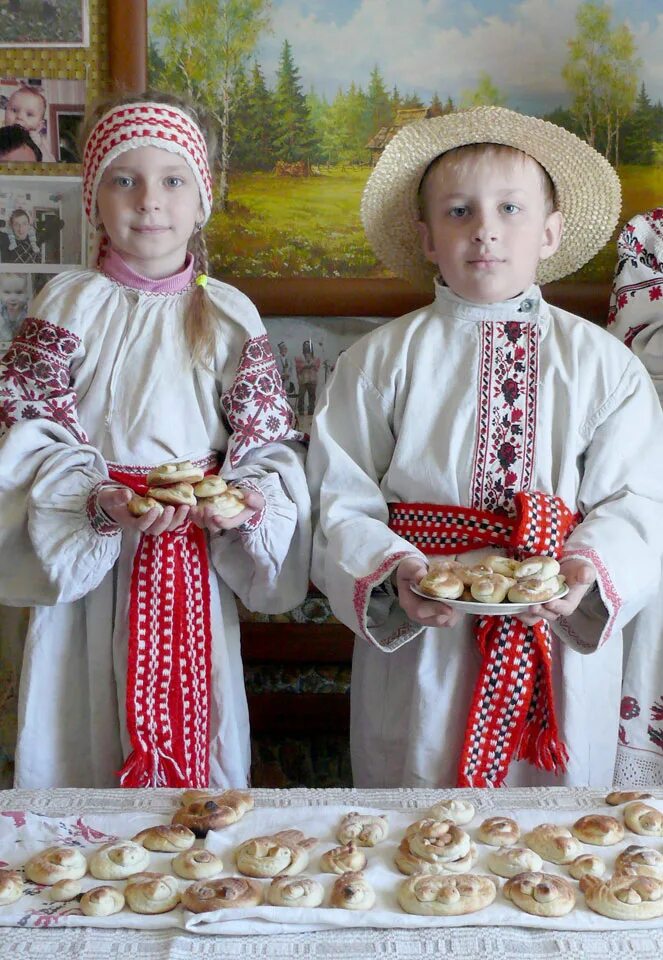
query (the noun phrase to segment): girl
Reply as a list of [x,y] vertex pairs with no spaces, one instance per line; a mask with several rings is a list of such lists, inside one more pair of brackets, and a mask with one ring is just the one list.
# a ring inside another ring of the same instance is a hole
[[[249,767],[249,731],[234,591],[249,608],[275,613],[299,604],[306,594],[309,551],[309,503],[302,465],[302,448],[261,321],[253,305],[236,289],[208,278],[203,228],[212,205],[210,162],[202,122],[192,109],[168,96],[125,99],[93,115],[84,148],[83,181],[85,211],[100,238],[95,268],[61,273],[43,289],[0,368],[0,516],[0,603],[33,606],[25,649],[19,701],[16,785],[23,787],[78,786],[104,787],[120,781],[124,786],[246,786]],[[210,507],[167,506],[134,518],[126,506],[135,493],[145,493],[150,469],[185,459],[206,473],[218,473],[244,490],[244,509],[234,519],[220,519]]]

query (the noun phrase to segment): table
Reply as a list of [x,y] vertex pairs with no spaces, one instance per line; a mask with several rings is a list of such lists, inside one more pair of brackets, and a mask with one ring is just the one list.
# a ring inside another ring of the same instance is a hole
[[[561,957],[582,960],[626,960],[663,956],[663,922],[660,928],[581,933],[556,930],[534,930],[515,927],[487,927],[396,929],[356,929],[264,936],[205,936],[174,929],[142,931],[98,928],[48,929],[0,928],[0,959],[5,960],[52,960],[98,960],[109,957],[130,960],[204,960],[211,958],[267,960],[429,960],[442,956],[466,960],[554,960]],[[163,814],[172,812],[179,790],[97,790],[55,789],[42,791],[0,790],[0,810],[28,809],[51,816],[134,810]],[[254,790],[256,805],[287,806],[341,805],[412,809],[415,820],[417,808],[425,808],[453,791],[319,789],[271,790]],[[604,798],[605,792],[578,788],[523,788],[499,790],[499,807],[589,811]],[[496,791],[457,790],[454,795],[471,799],[480,813],[496,809]],[[651,790],[660,799],[661,790]]]

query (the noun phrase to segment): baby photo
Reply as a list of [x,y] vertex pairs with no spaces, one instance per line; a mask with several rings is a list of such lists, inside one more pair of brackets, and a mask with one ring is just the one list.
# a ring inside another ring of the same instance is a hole
[[26,273],[0,272],[0,351],[4,352],[17,332],[20,325],[27,315],[27,308],[31,295],[31,275]]
[[83,262],[84,240],[85,232],[83,227],[80,178],[0,177],[0,264],[26,264],[25,270],[29,273],[31,264],[78,265]]
[[3,114],[2,125],[0,129],[0,163],[23,162],[77,162],[79,158],[76,151],[76,133],[84,112],[85,98],[85,82],[77,80],[26,78],[1,78],[0,83],[0,110]]

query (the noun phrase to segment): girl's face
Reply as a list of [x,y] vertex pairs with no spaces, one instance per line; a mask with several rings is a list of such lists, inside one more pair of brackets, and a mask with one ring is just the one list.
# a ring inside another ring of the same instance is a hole
[[188,242],[194,231],[196,222],[204,219],[198,187],[190,167],[183,158],[164,149],[150,146],[130,149],[112,161],[104,171],[98,188],[97,201],[98,216],[108,235],[112,246],[136,273],[154,279],[171,276],[184,266]]
[[19,125],[28,130],[38,130],[41,125],[44,115],[44,106],[41,97],[28,91],[20,91],[13,94],[8,101],[5,112],[5,125]]

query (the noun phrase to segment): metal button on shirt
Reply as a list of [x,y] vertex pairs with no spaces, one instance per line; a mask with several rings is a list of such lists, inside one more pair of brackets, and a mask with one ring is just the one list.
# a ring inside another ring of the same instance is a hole
[[519,307],[519,312],[523,312],[525,313],[530,312],[533,308],[533,304],[532,300],[528,299],[524,299],[521,303]]

